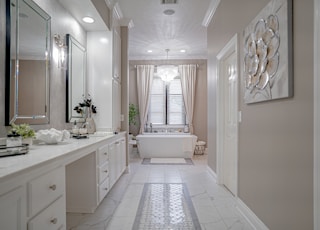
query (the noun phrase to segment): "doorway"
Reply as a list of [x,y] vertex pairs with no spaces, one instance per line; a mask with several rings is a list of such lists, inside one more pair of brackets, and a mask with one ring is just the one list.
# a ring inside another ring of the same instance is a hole
[[220,52],[217,56],[218,63],[217,80],[218,91],[217,92],[217,144],[217,182],[223,185],[235,196],[237,196],[238,160],[238,86],[239,82],[238,53],[238,44],[237,33]]

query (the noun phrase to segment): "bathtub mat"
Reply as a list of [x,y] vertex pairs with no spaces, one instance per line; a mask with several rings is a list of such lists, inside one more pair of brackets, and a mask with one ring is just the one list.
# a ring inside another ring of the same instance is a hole
[[193,162],[191,158],[144,158],[142,162],[142,164],[151,165],[193,165]]
[[166,229],[200,230],[201,227],[197,216],[189,193],[187,187],[184,183],[146,183],[143,190],[132,230]]

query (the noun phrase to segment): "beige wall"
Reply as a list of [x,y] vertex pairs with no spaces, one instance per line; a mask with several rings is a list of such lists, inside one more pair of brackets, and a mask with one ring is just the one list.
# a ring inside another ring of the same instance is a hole
[[[35,115],[45,115],[46,97],[42,95],[46,95],[46,80],[44,76],[46,65],[45,60],[19,60],[19,85],[24,87],[19,87],[18,98],[19,103],[18,107],[19,115],[26,115],[30,116]],[[14,102],[15,88],[15,83],[14,79],[15,67],[14,63],[11,64],[12,69],[11,70],[12,76],[10,86],[10,98],[12,98],[10,105],[10,118],[14,117],[14,108],[15,100]],[[31,119],[22,119],[15,122],[16,124],[23,123],[27,123],[32,124],[37,120]]]
[[[40,129],[53,127],[59,129],[71,128],[71,125],[65,122],[66,84],[65,70],[59,69],[56,61],[51,58],[50,65],[50,123],[47,125],[38,125],[32,126],[36,129]],[[57,1],[47,0],[33,0],[51,16],[51,47],[56,47],[52,40],[53,34],[60,34],[63,38],[68,33],[70,34],[86,47],[86,32],[80,25]],[[5,50],[5,0],[0,0],[0,48],[1,52],[0,59],[0,137],[6,136],[6,127],[4,126],[5,100],[5,58],[4,52]]]
[[[196,94],[195,98],[194,119],[194,131],[195,135],[197,135],[199,140],[207,141],[207,60],[170,60],[170,64],[178,65],[181,64],[198,64],[199,66],[197,70]],[[167,61],[161,61],[152,60],[148,61],[129,61],[130,68],[129,77],[129,103],[138,104],[137,94],[137,90],[136,73],[135,65],[142,64],[151,64],[158,65],[167,63]]]
[[[271,230],[289,230],[313,229],[313,117],[313,0],[302,1],[293,0],[293,11],[294,81],[294,97],[292,98],[248,105],[244,103],[243,98],[244,94],[243,90],[244,82],[242,77],[240,83],[240,109],[242,113],[242,121],[239,126],[238,196]],[[235,33],[239,33],[240,43],[240,57],[243,57],[243,43],[242,32],[247,25],[270,0],[244,0],[240,1],[224,0],[220,4],[208,29],[208,48],[209,52],[208,65],[208,95],[211,99],[208,105],[208,117],[216,117],[215,105],[211,105],[211,101],[216,99],[216,62],[215,58],[218,53]],[[214,145],[209,145],[209,165],[214,171],[216,168],[216,154]],[[216,123],[209,121],[208,136],[210,143],[214,143],[216,135]],[[239,67],[243,66],[241,58]]]

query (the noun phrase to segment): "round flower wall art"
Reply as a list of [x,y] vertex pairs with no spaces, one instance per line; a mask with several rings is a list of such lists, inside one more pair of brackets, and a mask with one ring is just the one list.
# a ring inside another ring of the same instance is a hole
[[291,19],[291,5],[288,0],[283,0],[279,1],[274,0],[269,3],[258,15],[245,30],[244,35],[244,68],[245,92],[245,103],[251,103],[282,98],[293,96],[292,95],[292,75],[291,66],[292,58],[291,31],[291,22],[288,21]]

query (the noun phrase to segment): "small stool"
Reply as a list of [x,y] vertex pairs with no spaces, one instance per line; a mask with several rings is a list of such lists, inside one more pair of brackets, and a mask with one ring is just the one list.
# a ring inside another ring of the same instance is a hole
[[203,155],[205,151],[205,148],[206,142],[202,141],[197,141],[199,142],[196,142],[195,150],[194,154],[197,155]]

